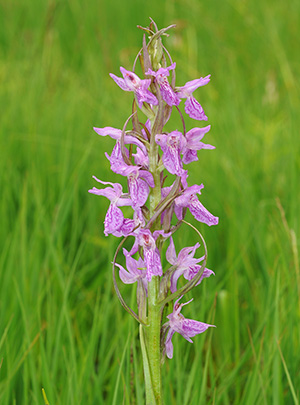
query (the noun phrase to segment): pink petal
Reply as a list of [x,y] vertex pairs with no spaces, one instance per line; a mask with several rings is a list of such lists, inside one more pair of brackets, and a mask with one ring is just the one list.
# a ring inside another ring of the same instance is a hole
[[169,263],[173,265],[176,265],[177,261],[177,259],[175,247],[174,242],[172,237],[170,237],[170,243],[168,248],[167,249],[166,254],[166,258]]
[[179,97],[185,98],[186,93],[187,94],[191,94],[190,95],[198,88],[205,85],[210,81],[210,76],[212,75],[209,75],[203,78],[195,79],[186,83],[185,85],[179,88]]
[[197,151],[195,150],[191,150],[187,148],[183,153],[182,160],[182,161],[184,164],[188,164],[194,161],[198,161]]
[[194,128],[189,131],[186,133],[187,147],[190,149],[198,150],[197,146],[199,142],[210,129],[212,127],[209,125],[203,128]]
[[165,80],[160,81],[160,88],[162,97],[165,102],[170,106],[174,106],[174,105],[178,106],[179,105],[181,101],[170,85],[167,79],[165,77]]
[[200,222],[206,223],[209,226],[218,224],[218,217],[213,216],[201,203],[196,197],[194,197],[188,207],[193,216]]
[[93,127],[94,131],[101,136],[105,136],[109,135],[111,138],[116,140],[121,138],[122,132],[122,130],[111,127],[107,127],[101,128]]
[[104,227],[104,232],[106,236],[110,233],[113,233],[114,231],[118,231],[121,226],[123,223],[124,217],[122,211],[117,207],[113,204],[111,204],[108,210],[105,218],[104,223],[105,229]]
[[173,294],[176,290],[177,292],[177,283],[178,279],[184,272],[184,270],[182,269],[180,270],[175,270],[171,277],[171,282],[170,289]]
[[127,271],[120,265],[116,263],[115,264],[118,268],[119,266],[119,276],[122,282],[126,284],[132,284],[136,282],[138,277],[134,274],[132,274]]
[[208,119],[204,112],[203,108],[202,107],[198,101],[192,96],[191,96],[187,98],[185,104],[185,111],[189,116],[190,117],[197,120],[206,120]]
[[130,91],[135,91],[138,87],[142,86],[141,85],[142,80],[134,73],[125,69],[126,68],[120,67],[120,70],[124,78],[124,82],[125,82],[127,86]]
[[139,170],[139,177],[144,179],[151,188],[155,187],[155,185],[154,181],[153,176],[149,171],[143,170]]
[[169,359],[172,359],[173,357],[173,350],[172,337],[175,331],[171,329],[169,329],[166,340],[165,344],[166,354]]
[[141,108],[144,101],[145,102],[154,105],[158,105],[158,101],[156,97],[149,91],[141,88],[138,88],[135,93],[135,95],[136,95],[139,107]]
[[194,320],[189,319],[185,319],[182,325],[182,329],[184,333],[186,333],[187,336],[192,337],[196,336],[198,334],[202,333],[208,329],[210,327],[215,327],[215,325],[212,325],[201,322]]
[[125,91],[129,91],[131,90],[128,86],[124,79],[120,78],[115,75],[111,73],[109,74],[110,76],[121,89]]

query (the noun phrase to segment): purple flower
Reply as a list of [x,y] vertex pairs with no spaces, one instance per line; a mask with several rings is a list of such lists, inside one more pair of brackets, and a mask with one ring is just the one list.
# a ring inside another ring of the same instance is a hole
[[183,135],[178,131],[174,131],[166,135],[160,134],[156,135],[155,139],[156,143],[160,146],[163,152],[163,156],[162,159],[165,167],[171,174],[175,174],[181,176],[183,172],[182,162],[180,156],[181,151],[186,147],[186,141]]
[[[121,139],[122,134],[122,130],[111,127],[98,128],[94,127],[94,131],[101,136],[109,136],[113,139],[117,140],[117,141]],[[133,136],[125,134],[124,139],[124,143],[127,144],[133,144],[137,146],[146,154],[147,154],[147,150],[144,144]]]
[[[166,252],[166,257],[168,262],[174,266],[176,266],[176,270],[172,273],[170,290],[173,294],[177,289],[177,281],[180,276],[183,275],[185,279],[190,281],[197,275],[201,268],[201,266],[197,264],[204,260],[204,256],[198,259],[194,258],[195,252],[200,245],[201,244],[197,243],[192,247],[187,247],[182,249],[179,253],[177,258],[173,239],[171,236],[170,240],[170,244]],[[196,285],[200,284],[203,278],[208,278],[211,274],[215,274],[210,270],[205,268],[201,277],[199,281]]]
[[135,242],[129,254],[132,255],[138,251],[138,246],[143,247],[144,257],[144,263],[146,264],[147,272],[146,279],[151,282],[152,276],[161,276],[163,272],[162,271],[162,267],[161,263],[159,250],[157,249],[155,241],[158,235],[152,235],[150,229],[139,229],[136,238]]
[[88,191],[93,194],[104,196],[110,200],[111,202],[104,220],[104,233],[107,237],[110,233],[116,236],[123,236],[127,235],[133,231],[134,225],[134,220],[124,219],[122,211],[117,207],[124,206],[130,206],[132,203],[131,199],[126,196],[122,193],[122,186],[117,183],[104,182],[100,180],[93,176],[94,179],[98,182],[105,185],[108,184],[113,187],[107,187],[104,189],[98,189],[94,187]]
[[116,266],[119,267],[119,276],[123,283],[128,284],[132,284],[138,281],[138,286],[141,282],[143,284],[146,292],[147,292],[147,287],[148,283],[146,279],[146,267],[143,260],[139,256],[138,260],[133,259],[125,248],[123,248],[123,253],[126,259],[126,265],[127,271],[120,265],[116,263]]
[[138,234],[139,230],[139,228],[145,226],[145,220],[142,212],[141,207],[137,207],[134,211],[134,213],[133,217],[135,225],[134,227],[135,229],[132,234],[134,236]]
[[207,116],[205,114],[202,107],[198,101],[194,98],[192,94],[198,87],[206,85],[210,80],[210,74],[204,78],[197,79],[187,82],[184,86],[177,88],[178,92],[177,93],[179,98],[186,98],[185,107],[185,111],[191,118],[199,120],[207,120]]
[[149,191],[149,186],[154,188],[154,182],[152,174],[148,171],[139,169],[137,166],[126,166],[121,174],[128,177],[128,186],[132,203],[132,208],[135,209],[144,205],[148,199]]
[[182,218],[182,208],[187,207],[190,211],[194,218],[201,222],[205,223],[210,226],[218,224],[218,217],[213,216],[200,202],[196,196],[196,194],[201,194],[200,190],[205,187],[202,183],[201,185],[194,185],[190,187],[186,188],[186,189],[180,196],[175,199],[175,214],[180,221]]
[[[122,175],[127,177],[128,181],[128,186],[131,200],[132,204],[131,205],[133,209],[143,206],[146,202],[148,198],[149,192],[149,186],[154,188],[154,182],[153,177],[151,173],[145,170],[141,170],[139,167],[130,165],[122,164],[122,162],[117,160],[112,162],[112,170]],[[117,167],[118,171],[115,170]]]
[[186,133],[186,145],[183,151],[182,150],[183,155],[182,159],[183,163],[187,164],[198,160],[197,153],[198,150],[203,149],[215,149],[215,147],[211,145],[202,143],[201,140],[206,133],[210,130],[210,125],[203,128],[194,128]]
[[179,333],[187,340],[192,343],[191,337],[204,332],[210,327],[215,327],[215,325],[212,325],[189,319],[187,319],[180,313],[183,306],[188,304],[191,300],[183,304],[179,304],[179,300],[183,297],[180,297],[174,304],[173,312],[166,317],[170,320],[166,323],[169,327],[169,328],[165,343],[165,350],[167,357],[171,359],[173,356],[173,350],[172,337],[175,332]]
[[149,159],[148,154],[144,154],[141,149],[137,148],[137,152],[134,154],[133,152],[132,156],[134,157],[135,164],[139,166],[143,167],[147,169],[149,168]]
[[139,107],[141,108],[144,101],[145,102],[154,105],[158,104],[157,98],[148,90],[147,90],[151,83],[151,79],[146,79],[142,80],[134,73],[127,70],[120,66],[120,70],[123,76],[123,79],[114,75],[114,74],[110,73],[110,75],[115,82],[122,90],[127,91],[133,91],[137,99]]
[[131,219],[127,218],[125,218],[121,226],[118,230],[116,230],[113,232],[111,232],[113,236],[118,237],[122,237],[132,235],[135,227],[135,221]]
[[[106,158],[110,161],[111,165],[111,170],[116,173],[119,174],[124,170],[124,166],[128,166],[124,162],[121,150],[121,146],[119,141],[117,141],[115,146],[114,147],[110,156],[109,156],[107,152],[105,152],[105,154]],[[129,157],[129,153],[127,149],[125,148],[124,147],[126,156]]]
[[[117,142],[110,157],[106,152],[105,154],[107,158],[111,164],[111,170],[128,178],[128,186],[132,203],[132,208],[135,209],[144,205],[147,200],[149,193],[149,186],[154,188],[154,182],[152,174],[148,171],[132,165],[128,165],[124,162],[121,150],[120,144],[117,140]],[[125,153],[129,156],[128,150],[125,148]],[[141,155],[135,155],[142,159]],[[144,159],[144,163],[146,163],[145,158]]]
[[174,105],[178,106],[181,100],[171,87],[168,81],[167,76],[169,76],[169,71],[175,69],[177,63],[173,63],[172,65],[166,68],[159,68],[158,71],[154,71],[149,68],[147,72],[146,71],[146,75],[150,75],[154,76],[156,80],[160,87],[161,93],[163,99],[169,106],[173,106]]

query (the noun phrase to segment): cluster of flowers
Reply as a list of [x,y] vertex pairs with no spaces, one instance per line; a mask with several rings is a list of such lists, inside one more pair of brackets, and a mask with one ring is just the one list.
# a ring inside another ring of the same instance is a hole
[[[196,89],[207,84],[210,80],[210,76],[190,81],[181,87],[175,87],[175,65],[164,47],[159,56],[151,51],[151,43],[146,47],[144,38],[144,45],[139,56],[143,58],[142,68],[145,79],[139,78],[135,72],[120,68],[122,78],[110,73],[111,77],[122,90],[134,93],[133,112],[122,130],[111,127],[93,128],[100,136],[109,136],[116,141],[111,155],[105,154],[110,163],[112,171],[127,178],[128,192],[124,192],[121,184],[102,181],[93,176],[95,180],[107,187],[98,189],[94,187],[88,192],[103,196],[111,201],[104,221],[104,232],[106,236],[111,234],[117,237],[134,237],[134,242],[130,251],[123,248],[126,265],[126,270],[122,265],[115,263],[119,270],[119,276],[123,283],[130,284],[137,283],[137,300],[140,321],[145,320],[148,285],[154,276],[160,276],[161,301],[169,295],[177,292],[177,283],[180,276],[190,281],[198,276],[197,284],[214,273],[205,267],[205,256],[197,258],[195,256],[200,244],[183,248],[177,256],[172,235],[178,229],[188,209],[196,220],[210,226],[218,224],[218,218],[212,215],[202,204],[197,197],[203,188],[203,184],[188,186],[188,172],[183,166],[197,160],[197,152],[202,149],[214,149],[214,146],[202,142],[202,138],[210,129],[210,125],[203,128],[196,127],[186,132],[183,118],[183,131],[164,132],[163,127],[169,119],[174,106],[182,116],[178,107],[182,99],[185,99],[185,111],[188,116],[196,120],[208,120],[200,103],[194,98],[193,93]],[[173,355],[172,335],[177,331],[187,340],[192,343],[191,337],[203,332],[212,325],[185,318],[181,313],[181,308],[189,302],[179,304],[182,294],[175,302],[172,313],[167,316],[168,320],[162,327],[163,350],[170,359]],[[165,272],[162,267],[162,246],[167,239],[169,243],[166,252],[166,259],[170,266]],[[133,211],[133,218],[124,218],[121,208],[129,205]],[[165,186],[167,174],[176,175],[175,181],[169,186]],[[137,106],[147,117],[144,123],[139,120]],[[161,43],[162,32],[156,32],[156,49]],[[159,200],[155,207],[151,209],[151,199],[155,199],[159,194]],[[130,118],[132,122],[132,130],[126,130]],[[172,74],[171,84],[167,78]],[[166,54],[170,62],[168,66]],[[139,258],[135,259],[137,253]]]

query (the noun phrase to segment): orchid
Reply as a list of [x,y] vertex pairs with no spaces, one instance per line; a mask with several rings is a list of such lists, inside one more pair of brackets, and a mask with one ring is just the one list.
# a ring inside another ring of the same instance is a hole
[[165,168],[172,174],[176,174],[180,176],[183,172],[182,163],[180,156],[180,152],[183,150],[186,145],[186,141],[182,134],[178,131],[174,131],[166,135],[160,134],[155,136],[155,140],[158,145],[160,145],[163,152],[163,156],[162,158]]
[[[109,155],[106,151],[105,154],[106,158],[108,159],[111,165],[111,169],[114,173],[121,174],[123,173],[125,164],[122,154],[120,142],[118,141],[117,141],[112,151],[111,155]],[[127,149],[125,149],[125,154],[128,159],[129,155],[129,154]]]
[[[144,205],[148,198],[149,192],[149,186],[154,188],[154,183],[152,174],[149,171],[140,169],[138,166],[128,165],[124,162],[121,151],[118,141],[111,155],[105,154],[111,164],[111,170],[128,178],[129,193],[131,197],[132,204],[132,208],[140,207]],[[128,157],[128,152],[126,149],[126,154]]]
[[[99,128],[93,127],[94,131],[101,136],[110,136],[112,139],[120,141],[122,136],[122,130],[116,128],[110,127]],[[148,153],[143,143],[135,137],[130,135],[125,134],[124,139],[124,143],[127,144],[132,144],[138,146],[144,153]]]
[[[95,180],[107,187],[98,189],[94,187],[88,191],[93,194],[105,197],[111,202],[104,218],[104,234],[123,238],[116,250],[113,262],[113,278],[115,290],[122,305],[140,324],[140,337],[144,366],[146,389],[146,404],[160,405],[162,400],[161,370],[165,355],[171,360],[173,356],[172,336],[177,332],[190,342],[192,337],[203,332],[213,325],[185,318],[180,313],[183,306],[189,303],[178,304],[181,297],[215,272],[206,268],[207,250],[205,242],[200,232],[185,220],[186,215],[191,215],[199,222],[209,226],[218,224],[218,218],[209,212],[198,199],[204,184],[188,186],[188,172],[184,165],[198,160],[198,151],[208,149],[214,149],[214,146],[202,142],[203,137],[211,129],[210,125],[203,128],[192,128],[186,132],[184,117],[180,111],[180,99],[185,99],[185,112],[192,118],[200,120],[208,120],[202,108],[192,93],[199,87],[209,83],[210,76],[190,81],[181,87],[175,87],[175,72],[176,64],[162,44],[162,35],[173,26],[159,30],[152,20],[149,28],[138,27],[150,34],[148,44],[144,34],[143,45],[136,60],[140,59],[143,78],[138,77],[135,71],[135,63],[132,71],[120,68],[123,78],[110,73],[111,77],[122,90],[134,93],[134,99],[130,106],[130,116],[120,130],[109,126],[94,129],[98,135],[111,137],[115,142],[111,153],[104,152],[113,173],[122,176],[127,188],[124,193],[122,184],[103,181],[93,176]],[[176,233],[185,224],[195,230],[202,243],[197,242],[190,246],[181,248],[177,256],[175,248]],[[119,286],[120,282],[130,285],[135,284],[137,313],[126,302],[122,296]],[[182,123],[182,130],[167,131],[164,126],[172,116],[173,109],[180,112]],[[175,301],[172,311],[166,318],[165,311],[166,305]],[[129,218],[125,218],[121,208],[126,205],[132,214]],[[180,289],[177,282],[182,275],[184,284]],[[196,256],[198,249],[204,250],[204,254]],[[171,265],[165,269],[163,264],[167,261]],[[116,268],[118,269],[119,282],[116,277]],[[168,79],[172,71],[171,85]],[[119,261],[119,257],[123,252],[123,260]],[[125,241],[128,246],[121,248]],[[165,242],[168,247],[164,249]]]
[[[177,289],[177,280],[182,274],[186,280],[192,280],[198,273],[201,269],[201,267],[198,263],[204,261],[204,256],[198,259],[194,258],[195,252],[201,244],[197,243],[192,247],[182,248],[177,257],[174,242],[172,237],[170,237],[170,244],[168,248],[166,254],[166,260],[176,268],[171,275],[171,282],[170,289],[173,294]],[[205,268],[199,280],[196,285],[199,285],[203,279],[206,278],[215,273],[211,270]]]
[[104,189],[98,189],[95,187],[89,190],[90,193],[107,197],[111,202],[110,206],[107,212],[104,223],[105,227],[104,232],[106,236],[110,233],[114,234],[114,233],[118,232],[120,234],[125,235],[131,232],[133,227],[133,220],[127,221],[125,220],[122,211],[117,207],[122,206],[127,206],[131,205],[131,199],[126,196],[122,194],[122,186],[117,183],[104,182],[93,176],[96,181],[102,184],[108,184],[112,186]]
[[182,217],[183,208],[185,207],[189,209],[195,219],[206,224],[210,226],[218,224],[218,217],[213,216],[201,203],[196,196],[196,194],[201,194],[201,189],[205,187],[202,183],[201,185],[196,185],[186,188],[182,194],[175,199],[175,214],[180,221]]
[[134,160],[136,165],[144,168],[147,169],[149,168],[149,159],[148,154],[143,153],[143,151],[142,150],[138,148],[136,153],[133,153]]
[[175,106],[179,105],[181,100],[171,87],[167,79],[169,75],[170,70],[174,70],[176,67],[176,63],[173,63],[172,65],[166,68],[160,68],[156,71],[154,71],[149,68],[147,72],[146,71],[146,75],[150,75],[154,76],[156,80],[160,87],[161,94],[164,101],[170,106]]
[[165,350],[167,357],[171,359],[173,356],[173,349],[172,338],[175,332],[181,334],[188,342],[193,343],[191,337],[204,332],[210,327],[215,327],[215,325],[212,325],[201,322],[195,320],[187,319],[181,314],[182,307],[190,303],[193,299],[185,303],[179,304],[179,300],[183,297],[180,297],[174,304],[173,312],[166,317],[169,319],[167,325],[169,328],[165,343]]
[[162,274],[162,268],[159,250],[157,249],[155,240],[156,242],[157,235],[152,235],[149,229],[140,229],[137,234],[136,240],[129,254],[135,254],[138,250],[138,246],[143,247],[144,261],[146,265],[147,273],[146,278],[151,282],[152,276],[156,275],[161,276]]
[[198,120],[206,120],[208,119],[204,112],[203,108],[198,101],[194,98],[193,93],[196,89],[207,84],[210,80],[210,74],[204,78],[197,79],[187,82],[184,86],[177,88],[177,93],[179,98],[186,98],[185,107],[185,112],[192,118]]
[[202,128],[194,128],[186,133],[186,144],[182,153],[183,153],[182,162],[186,164],[193,162],[191,161],[196,161],[198,160],[197,151],[203,149],[215,149],[215,147],[211,145],[201,142],[201,140],[204,136],[210,129],[210,124],[209,126]]
[[151,79],[146,79],[142,80],[134,73],[127,70],[120,66],[120,70],[123,76],[123,79],[118,77],[110,72],[111,77],[120,88],[125,91],[133,91],[137,99],[140,109],[144,101],[145,102],[154,105],[158,104],[157,98],[148,90],[147,90],[151,83]]
[[154,183],[153,179],[152,174],[145,170],[141,170],[135,166],[128,166],[122,174],[128,177],[128,186],[132,201],[132,208],[140,207],[144,205],[148,199],[149,191],[149,186],[154,188]]
[[144,262],[140,257],[137,261],[131,257],[128,251],[124,247],[123,252],[126,259],[126,266],[127,270],[124,269],[124,267],[116,263],[116,266],[119,267],[119,276],[123,283],[128,284],[132,284],[136,282],[138,283],[142,283],[146,292],[148,283],[146,279],[146,268]]

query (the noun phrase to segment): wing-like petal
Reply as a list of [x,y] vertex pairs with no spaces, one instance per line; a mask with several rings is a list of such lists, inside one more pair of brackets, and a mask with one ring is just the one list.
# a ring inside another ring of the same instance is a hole
[[210,327],[215,327],[215,325],[212,325],[201,322],[194,320],[189,319],[185,319],[182,325],[182,329],[185,334],[190,337],[193,337],[197,335],[198,334],[202,333],[208,329]]
[[175,332],[174,330],[170,329],[169,329],[166,340],[165,344],[166,354],[169,359],[172,359],[173,357],[173,350],[172,337]]
[[173,265],[176,265],[177,263],[177,257],[174,242],[172,237],[170,237],[170,243],[168,248],[167,249],[166,254],[166,258],[169,263]]
[[131,284],[135,283],[138,279],[139,278],[138,276],[127,271],[120,265],[116,263],[115,264],[118,268],[119,266],[119,276],[122,282],[126,284]]
[[110,76],[121,89],[125,91],[131,91],[131,90],[128,86],[124,79],[117,76],[111,73],[109,74]]
[[209,75],[203,78],[195,79],[186,83],[186,84],[178,89],[179,91],[178,93],[179,97],[185,98],[186,96],[186,94],[191,94],[198,88],[205,85],[210,81],[210,76],[212,75]]

